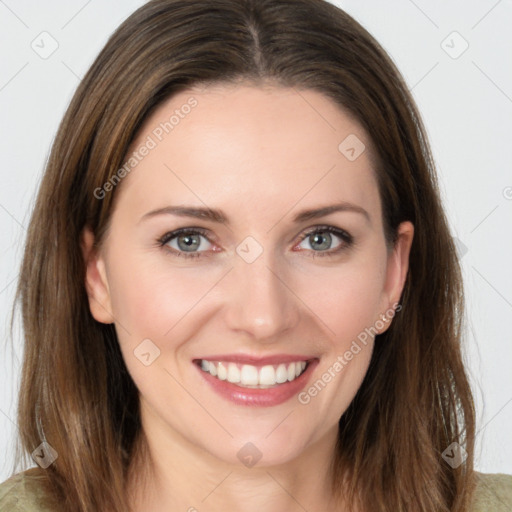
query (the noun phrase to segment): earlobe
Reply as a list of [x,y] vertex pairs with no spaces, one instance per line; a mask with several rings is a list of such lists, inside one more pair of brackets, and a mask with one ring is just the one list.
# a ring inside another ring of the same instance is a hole
[[99,322],[107,324],[113,323],[114,320],[112,312],[109,288],[105,268],[105,262],[97,250],[94,246],[94,236],[90,228],[86,227],[82,232],[81,239],[81,247],[85,268],[85,286],[89,301],[89,306],[92,316]]
[[[405,284],[409,267],[409,257],[414,235],[414,226],[410,221],[405,221],[400,224],[397,230],[397,240],[388,260],[386,281],[383,300],[385,301],[384,308],[390,311],[395,309],[395,304],[398,304]],[[395,316],[386,314],[383,310],[383,314],[387,316],[386,326],[380,333],[385,332],[391,323],[389,316]]]

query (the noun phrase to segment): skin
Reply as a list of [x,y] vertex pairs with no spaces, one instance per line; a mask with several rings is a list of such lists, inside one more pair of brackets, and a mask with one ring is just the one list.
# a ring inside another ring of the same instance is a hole
[[[138,148],[156,128],[193,96],[199,103],[119,184],[110,232],[99,250],[92,250],[93,234],[85,228],[82,241],[87,267],[86,284],[92,316],[99,322],[114,323],[126,365],[140,393],[143,430],[150,448],[150,460],[134,462],[136,476],[129,488],[135,510],[261,511],[346,510],[342,503],[334,504],[329,490],[329,465],[336,441],[338,421],[356,394],[369,365],[374,342],[371,335],[366,346],[305,406],[294,398],[274,407],[251,407],[233,404],[210,390],[191,360],[219,353],[267,354],[307,354],[320,359],[309,383],[317,381],[358,336],[398,302],[405,281],[414,229],[409,221],[400,225],[396,247],[386,246],[370,139],[361,126],[329,99],[316,91],[271,87],[217,85],[182,92],[161,105],[144,124],[132,147]],[[208,238],[201,237],[200,257],[188,259],[174,255],[171,249],[180,250],[177,239],[161,247],[156,241],[167,233],[183,227],[201,227],[209,232]],[[189,205],[222,209],[230,224],[166,214],[140,220],[146,212],[169,205]],[[295,224],[293,218],[299,211],[331,204],[344,200],[367,210],[369,220],[359,213],[343,211]],[[304,234],[316,227],[326,225],[346,230],[356,242],[335,255],[334,250],[346,243],[335,234],[323,250]],[[355,134],[367,148],[355,161],[349,161],[337,147],[350,134]],[[236,247],[249,235],[264,249],[255,261],[249,264],[236,253]],[[146,367],[133,353],[143,339],[151,339],[161,355]],[[236,454],[249,441],[263,454],[261,459],[253,468],[243,466]],[[389,328],[390,319],[379,332]]]

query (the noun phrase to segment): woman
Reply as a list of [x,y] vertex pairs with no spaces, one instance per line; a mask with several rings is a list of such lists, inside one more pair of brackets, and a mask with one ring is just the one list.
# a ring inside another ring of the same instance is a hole
[[377,42],[349,16],[329,3],[316,0],[213,0],[207,1],[153,0],[137,11],[114,33],[81,84],[59,129],[30,224],[19,285],[26,341],[18,420],[22,448],[41,466],[16,475],[0,487],[0,509],[97,511],[224,510],[450,511],[507,510],[512,506],[512,476],[477,474],[473,468],[475,408],[461,356],[463,289],[457,258],[439,196],[433,162],[419,114],[399,72]]

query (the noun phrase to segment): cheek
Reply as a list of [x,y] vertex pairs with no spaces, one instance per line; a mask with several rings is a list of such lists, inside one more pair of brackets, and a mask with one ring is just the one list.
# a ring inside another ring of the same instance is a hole
[[161,339],[188,314],[214,284],[218,280],[216,272],[203,273],[193,268],[172,269],[162,261],[155,263],[154,258],[141,257],[130,260],[126,259],[113,269],[113,275],[109,277],[113,284],[111,295],[113,313],[117,321],[125,327],[131,333],[144,337]]
[[218,279],[211,275],[202,275],[192,269],[172,269],[163,262],[155,263],[155,259],[146,257],[150,264],[141,257],[121,260],[110,272],[112,310],[115,317],[116,330],[121,350],[126,366],[136,385],[143,395],[157,401],[155,397],[168,397],[171,389],[179,395],[179,388],[174,385],[173,376],[181,380],[180,368],[176,366],[175,361],[190,335],[191,321],[200,310],[201,299]]
[[375,257],[355,259],[337,267],[315,269],[314,273],[302,274],[297,283],[296,293],[312,311],[324,326],[329,337],[337,345],[336,349],[339,350],[356,338],[359,333],[375,324],[379,317],[383,291],[385,286],[385,260]]
[[312,309],[320,320],[316,323],[323,325],[327,339],[323,339],[325,354],[317,368],[315,378],[299,397],[299,402],[310,408],[313,416],[322,417],[324,426],[336,424],[349,406],[357,392],[367,372],[373,351],[375,331],[371,331],[378,319],[381,294],[384,284],[382,268],[377,265],[360,267],[356,273],[353,268],[330,274],[322,293],[317,287],[311,287],[305,302],[313,305]]
[[[169,334],[172,330],[174,339],[192,313],[200,313],[203,308],[197,306],[221,279],[225,271],[221,267],[192,265],[175,267],[163,257],[155,258],[142,253],[131,257],[117,257],[109,272],[112,311],[116,320],[125,329],[120,329],[121,341],[131,338],[130,345],[138,344],[145,338],[158,340],[169,339]],[[338,265],[324,266],[311,262],[293,270],[287,276],[296,297],[290,297],[286,300],[303,302],[314,313],[313,317],[325,326],[328,335],[342,342],[354,337],[366,327],[373,325],[379,314],[378,310],[385,279],[385,260],[379,257],[381,250],[376,249],[356,254]],[[224,292],[229,296],[229,290],[224,288]]]

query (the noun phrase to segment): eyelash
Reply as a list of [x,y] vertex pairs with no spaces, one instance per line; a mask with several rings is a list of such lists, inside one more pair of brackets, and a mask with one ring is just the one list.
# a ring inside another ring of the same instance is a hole
[[[304,234],[301,238],[298,244],[302,243],[305,239],[314,234],[327,232],[335,235],[341,239],[343,244],[335,250],[325,251],[312,251],[312,257],[332,257],[349,248],[355,245],[354,238],[346,231],[330,226],[317,226]],[[172,240],[184,234],[195,235],[201,235],[208,239],[208,231],[201,228],[182,228],[175,231],[167,233],[157,240],[159,247],[163,247]],[[168,250],[173,255],[186,258],[196,258],[202,256],[204,251],[194,252],[177,251],[171,248]]]

